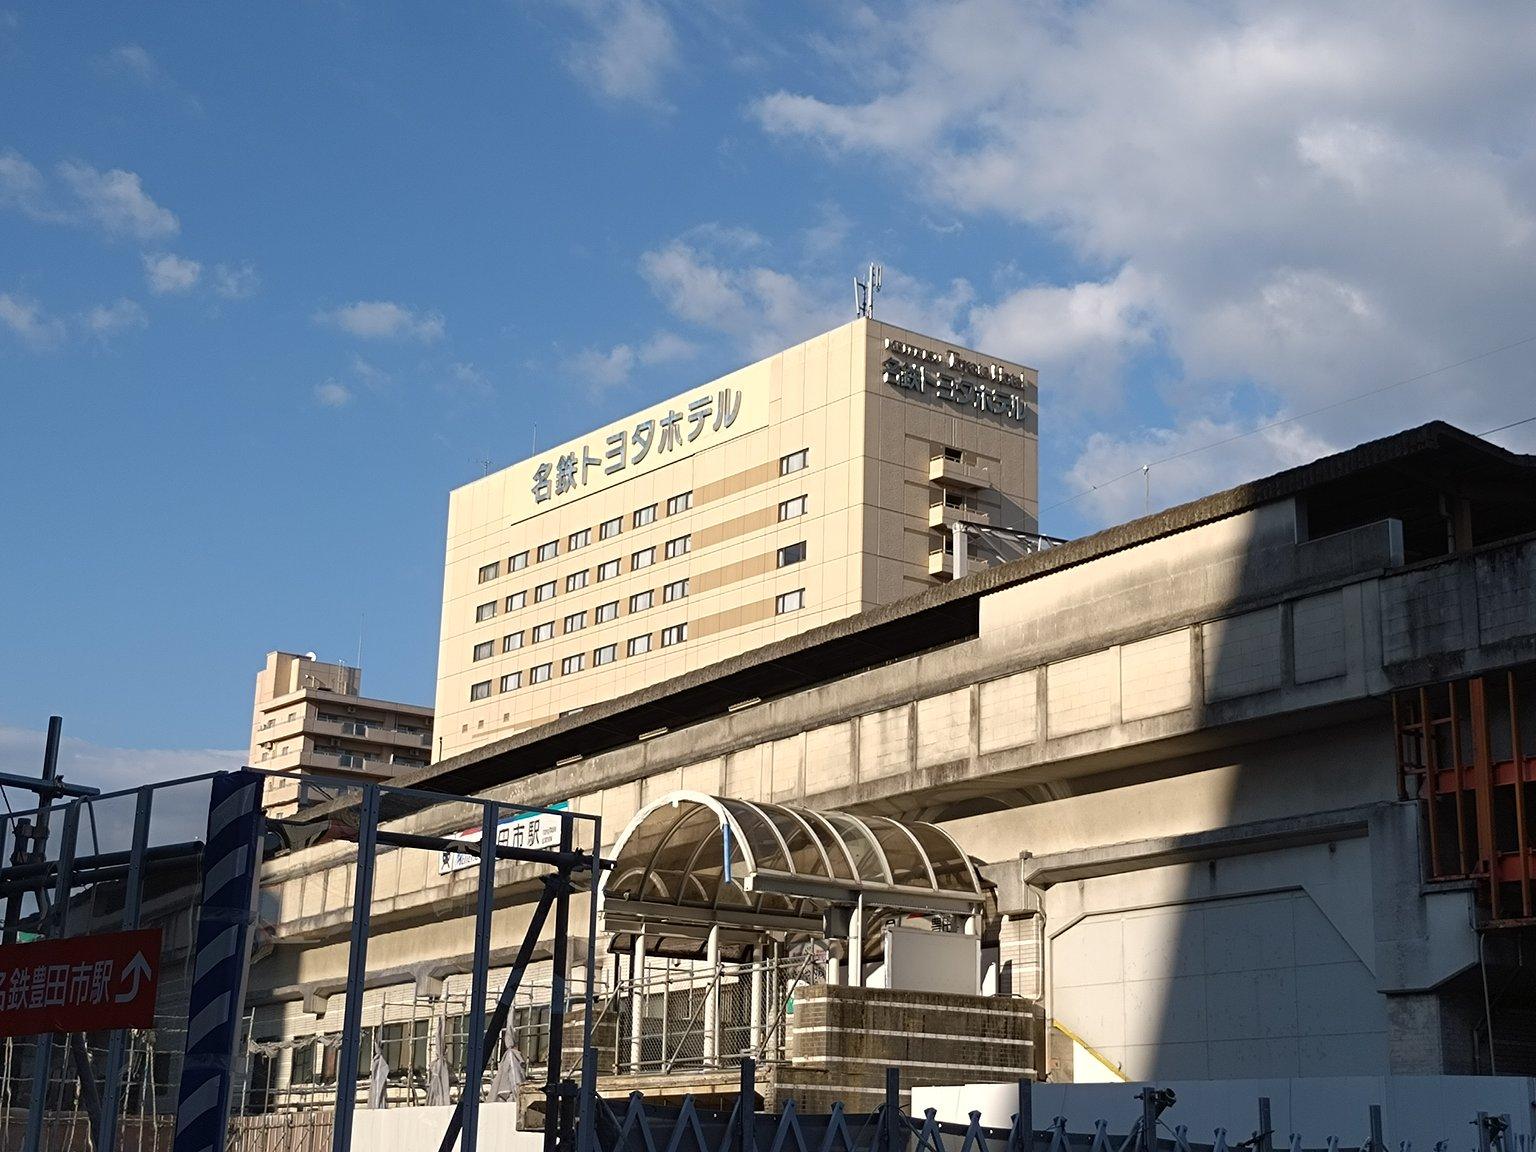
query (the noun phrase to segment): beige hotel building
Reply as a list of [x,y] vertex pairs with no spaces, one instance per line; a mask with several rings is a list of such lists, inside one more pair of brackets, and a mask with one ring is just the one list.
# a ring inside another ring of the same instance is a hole
[[450,493],[433,759],[450,757],[577,710],[928,588],[953,573],[954,520],[1009,531],[969,533],[971,566],[1011,557],[1023,548],[1008,533],[1037,531],[1038,382],[1035,370],[864,317],[466,485]]

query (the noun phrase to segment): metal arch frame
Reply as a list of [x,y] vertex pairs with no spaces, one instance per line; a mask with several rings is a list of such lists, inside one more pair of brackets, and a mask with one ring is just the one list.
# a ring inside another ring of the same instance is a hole
[[[948,833],[930,824],[923,829],[952,851],[946,865],[958,864],[968,887],[961,889],[941,886],[931,846],[905,823],[885,817],[866,818],[840,810],[825,812],[678,790],[645,805],[630,820],[614,845],[615,879],[630,884],[636,895],[619,897],[602,886],[603,927],[611,934],[644,932],[647,924],[699,928],[710,925],[755,926],[771,931],[816,931],[818,919],[804,914],[810,901],[849,905],[861,902],[900,911],[973,914],[984,901],[980,880],[970,859]],[[739,880],[741,890],[754,897],[751,908],[722,907],[721,894],[737,878],[726,875],[712,895],[693,871],[708,843],[719,829],[729,829],[739,849],[745,873]],[[883,834],[910,843],[929,885],[898,882]],[[767,828],[786,865],[784,869],[764,867],[742,820],[749,814]],[[626,849],[657,813],[673,809],[673,823],[662,830],[655,846],[624,866]],[[663,851],[678,844],[678,833],[699,836],[695,845],[680,844],[687,857],[676,883],[664,883],[655,871]],[[803,830],[821,866],[819,874],[797,870],[780,818],[792,829]],[[869,877],[856,861],[850,838],[859,837],[880,879]],[[763,908],[766,895],[794,899],[797,914]],[[694,830],[700,809],[713,814],[716,823]],[[837,860],[848,867],[844,877],[834,865],[829,837],[837,846]]]

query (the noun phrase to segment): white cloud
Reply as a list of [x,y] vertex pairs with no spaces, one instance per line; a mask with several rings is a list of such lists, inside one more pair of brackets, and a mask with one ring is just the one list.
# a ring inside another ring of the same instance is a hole
[[[970,315],[977,344],[1042,367],[1042,405],[1048,412],[1056,385],[1091,388],[1099,405],[1113,404],[1123,367],[1150,349],[1171,366],[1163,394],[1172,442],[1212,427],[1235,389],[1250,390],[1250,412],[1295,413],[1528,336],[1536,309],[1536,89],[1536,20],[1527,8],[1376,1],[1347,7],[1311,0],[1281,6],[1249,0],[1216,9],[1197,0],[1169,3],[966,0],[937,6],[913,1],[887,20],[852,19],[844,41],[870,57],[874,92],[849,98],[840,80],[820,90],[773,92],[753,106],[765,131],[897,175],[929,209],[1026,228],[1075,254],[1082,273],[1061,283],[1028,285]],[[1528,386],[1508,356],[1402,394],[1399,403],[1348,405],[1305,421],[1316,443],[1344,444],[1438,415],[1478,429],[1526,414]],[[1295,442],[1255,436],[1204,477],[1214,486],[1258,471],[1268,444]],[[1081,459],[1105,460],[1102,444]]]
[[590,391],[600,391],[627,383],[636,363],[636,355],[633,348],[626,344],[618,344],[606,352],[590,348],[579,351],[573,358],[573,364],[577,375]]
[[474,364],[466,362],[454,362],[448,366],[446,373],[438,377],[437,384],[438,390],[449,395],[479,398],[486,398],[494,395],[495,390],[488,376]]
[[144,89],[174,96],[181,102],[187,112],[200,115],[202,111],[201,101],[194,95],[183,89],[146,48],[135,43],[117,45],[96,61],[98,70],[107,76],[124,79]]
[[639,363],[646,366],[661,365],[686,361],[696,356],[699,350],[697,345],[670,331],[659,331],[651,336],[640,348],[638,352]]
[[0,151],[0,205],[14,208],[32,219],[53,223],[94,224],[110,235],[145,241],[162,239],[178,232],[179,222],[173,213],[157,204],[143,189],[139,175],[118,168],[103,172],[78,161],[63,161],[54,168],[58,181],[50,183],[38,168],[15,150]]
[[105,62],[113,70],[129,76],[145,84],[152,85],[163,81],[164,75],[159,66],[150,53],[140,45],[130,43],[114,47],[106,55]]
[[828,202],[820,205],[818,222],[805,230],[803,237],[803,245],[807,258],[811,260],[828,260],[840,253],[847,240],[852,224],[847,214],[835,203]]
[[438,312],[422,312],[391,301],[359,301],[334,309],[317,312],[315,318],[317,322],[333,326],[355,337],[366,339],[387,339],[408,338],[430,343],[444,335],[445,320]]
[[179,232],[179,222],[173,213],[157,204],[143,189],[141,179],[136,173],[114,168],[104,172],[77,161],[65,161],[57,166],[59,177],[73,197],[76,212],[85,219],[98,225],[110,235],[120,235],[143,241],[161,239]]
[[197,261],[170,253],[144,254],[142,258],[147,282],[151,292],[158,294],[179,293],[187,291],[196,285],[201,275],[202,265]]
[[354,393],[346,386],[334,378],[329,378],[316,386],[314,390],[315,399],[321,406],[329,408],[341,408],[351,403],[354,398]]
[[80,323],[87,333],[99,339],[106,339],[131,331],[146,328],[149,320],[142,307],[132,300],[123,298],[109,305],[98,305],[81,314]]
[[62,320],[48,315],[36,302],[7,293],[0,293],[0,322],[25,344],[39,350],[50,348],[56,345],[64,338],[65,326]]
[[252,263],[247,261],[235,265],[219,263],[214,266],[212,277],[214,290],[219,296],[229,299],[242,299],[253,295],[260,288],[261,280]]
[[387,372],[371,362],[360,356],[354,355],[351,360],[350,367],[352,374],[360,381],[369,387],[379,391],[393,384],[392,378]]
[[1129,355],[1152,344],[1154,335],[1152,316],[1156,285],[1132,267],[1125,267],[1111,279],[1063,285],[1038,285],[1015,290],[996,302],[974,308],[968,317],[968,340],[977,348],[1038,368],[1055,389],[1100,409],[1116,398],[1121,369]]
[[567,5],[583,23],[582,34],[571,42],[566,55],[566,66],[578,82],[591,85],[599,96],[613,103],[637,104],[664,111],[671,107],[662,93],[666,82],[678,68],[678,42],[667,13],[651,0],[566,0]]
[[578,352],[573,359],[577,374],[590,392],[600,392],[625,385],[636,368],[669,364],[685,361],[698,355],[698,346],[670,331],[659,331],[638,347],[620,343],[607,351],[590,348]]
[[[246,764],[246,750],[194,749],[137,749],[103,745],[65,735],[60,743],[59,770],[63,779],[114,794],[149,783],[164,782],[213,772],[236,770]],[[207,785],[203,784],[160,790],[155,797],[153,831],[156,844],[204,839],[207,826]],[[0,762],[18,771],[40,770],[45,742],[45,732],[0,725]],[[97,829],[105,842],[126,847],[133,813],[132,801],[98,803],[95,814]],[[82,834],[86,836],[87,821],[82,821]]]
[[723,252],[694,238],[680,238],[641,255],[640,274],[665,306],[679,319],[724,333],[739,341],[752,356],[760,356],[805,339],[847,318],[848,305],[837,303],[837,293],[828,285],[809,282],[761,263],[739,263],[740,252]]
[[[1256,478],[1307,462],[1347,446],[1310,433],[1299,422],[1264,428],[1261,422],[1194,417],[1177,429],[1153,428],[1120,435],[1104,432],[1092,433],[1064,479],[1073,503],[1101,522],[1119,522],[1228,487],[1235,477]],[[1143,465],[1152,465],[1144,475]]]
[[57,218],[49,204],[46,181],[39,169],[19,153],[11,148],[0,153],[0,205],[14,208],[35,219],[52,220]]

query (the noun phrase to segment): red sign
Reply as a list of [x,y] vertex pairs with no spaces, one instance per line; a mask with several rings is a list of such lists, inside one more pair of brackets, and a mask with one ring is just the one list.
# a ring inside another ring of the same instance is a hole
[[0,1036],[33,1035],[55,1032],[90,1032],[153,1025],[162,934],[160,927],[134,931],[94,935],[0,946]]

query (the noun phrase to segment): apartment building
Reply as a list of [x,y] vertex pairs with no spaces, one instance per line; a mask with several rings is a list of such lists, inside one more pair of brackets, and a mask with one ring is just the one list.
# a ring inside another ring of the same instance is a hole
[[[434,712],[427,707],[364,697],[360,694],[362,668],[318,661],[312,653],[301,655],[272,650],[256,679],[249,764],[265,770],[384,780],[427,765],[431,756]],[[300,779],[274,777],[268,781],[266,806],[277,813],[290,813],[302,802],[305,789]]]
[[450,493],[436,706],[439,759],[462,753],[584,707],[921,591],[953,576],[954,522],[1008,531],[971,535],[971,565],[1012,558],[1023,549],[1016,534],[1037,530],[1038,382],[1035,370],[866,318],[862,318],[466,485]]

